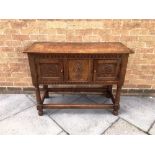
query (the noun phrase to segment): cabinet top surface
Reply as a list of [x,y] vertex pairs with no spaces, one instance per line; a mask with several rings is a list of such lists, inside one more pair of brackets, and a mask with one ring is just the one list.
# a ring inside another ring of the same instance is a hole
[[132,50],[126,47],[126,46],[119,42],[94,42],[92,43],[88,42],[84,43],[78,42],[77,43],[73,42],[36,42],[24,50],[24,53],[60,53],[64,53],[68,54],[73,53],[78,54],[82,53],[91,54],[95,54],[112,53],[132,53]]

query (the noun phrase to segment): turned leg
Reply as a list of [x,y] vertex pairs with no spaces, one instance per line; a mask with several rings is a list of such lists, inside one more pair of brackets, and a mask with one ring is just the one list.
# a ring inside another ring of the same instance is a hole
[[114,106],[113,113],[114,115],[118,115],[118,111],[120,106],[119,104],[120,100],[121,88],[121,86],[119,85],[117,85],[116,93],[115,98]]
[[48,85],[43,85],[43,88],[45,92],[46,90],[45,98],[49,98],[49,96]]
[[111,98],[112,90],[112,85],[108,86],[107,85],[106,96],[107,98]]
[[41,116],[43,115],[43,110],[42,106],[43,102],[42,104],[40,93],[39,86],[36,86],[35,89],[36,95],[37,105],[38,115]]

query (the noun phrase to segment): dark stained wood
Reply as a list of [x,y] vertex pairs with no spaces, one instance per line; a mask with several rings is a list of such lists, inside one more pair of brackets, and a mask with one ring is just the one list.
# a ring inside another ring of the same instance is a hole
[[56,104],[52,104],[48,103],[50,104],[44,104],[43,107],[45,109],[109,109],[113,108],[113,105],[111,104],[103,104],[105,103],[101,104],[83,104],[85,103],[77,104],[58,104],[60,103]]
[[44,59],[37,59],[38,75],[38,80],[39,82],[43,81],[47,79],[50,81],[61,81],[63,78],[63,61],[61,60]]
[[101,88],[96,88],[98,87],[90,88],[92,87],[88,88],[90,87],[86,88],[49,88],[47,89],[51,92],[80,92],[82,89],[82,92],[99,92],[106,93],[107,89],[107,87]]
[[[113,114],[118,115],[120,96],[121,89],[124,82],[127,65],[129,55],[132,51],[121,43],[116,42],[106,43],[62,43],[38,42],[34,43],[23,52],[28,53],[30,68],[32,78],[32,82],[35,87],[38,113],[39,115],[43,115],[43,109],[51,109],[76,108],[89,109],[91,108],[96,109],[100,108],[109,109],[113,109]],[[111,99],[113,104],[78,104],[43,104],[45,98],[49,98],[49,92],[96,92],[100,92],[107,97]],[[47,86],[51,85],[55,85],[57,84],[87,84],[91,85],[100,84],[104,87],[100,88],[95,87],[93,88],[89,87],[65,88],[51,88]],[[112,87],[115,83],[117,87],[115,96],[112,92]],[[43,94],[41,98],[39,85],[43,83]]]
[[70,81],[77,81],[75,82],[84,81],[89,81],[90,76],[91,78],[90,73],[90,64],[89,59],[85,60],[81,60],[71,59],[72,60],[68,60],[68,79],[65,80]]
[[49,98],[49,96],[48,85],[43,85],[43,88],[45,92],[45,98]]
[[97,81],[111,80],[118,80],[118,76],[120,67],[119,64],[120,66],[120,59],[107,60],[103,60],[101,59],[99,60],[95,60],[94,63],[94,80]]
[[35,87],[36,93],[37,107],[38,113],[41,117],[43,114],[43,108],[42,108],[44,97],[42,99],[40,93],[39,86],[37,86]]

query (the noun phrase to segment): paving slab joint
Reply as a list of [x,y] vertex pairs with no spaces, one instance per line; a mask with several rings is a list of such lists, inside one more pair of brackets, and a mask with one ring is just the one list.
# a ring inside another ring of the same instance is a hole
[[63,131],[68,135],[70,135],[63,127],[50,116],[48,115],[49,118],[53,120],[51,121],[55,121],[53,122],[57,124],[56,125],[62,129],[61,133]]
[[121,119],[125,121],[139,130],[149,135],[151,135],[147,132],[149,131],[145,131],[133,124],[123,118],[119,117]]
[[148,128],[147,134],[151,135],[150,134],[149,131],[150,133],[150,131],[153,127],[155,123],[155,119],[152,124],[151,123],[149,130]]
[[103,135],[104,135],[107,130],[111,128],[114,124],[118,122],[120,118],[119,117],[112,123],[111,124],[106,130],[105,130],[100,134]]

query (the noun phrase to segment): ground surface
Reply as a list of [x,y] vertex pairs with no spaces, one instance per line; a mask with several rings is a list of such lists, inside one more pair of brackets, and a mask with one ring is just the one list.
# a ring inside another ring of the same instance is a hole
[[[45,110],[43,116],[38,116],[35,104],[36,104],[35,99],[33,95],[21,94],[0,94],[0,134],[43,134],[66,135],[92,134],[103,135],[140,135],[138,134],[144,135],[155,134],[155,97],[146,97],[126,96],[122,96],[120,103],[121,107],[119,112],[119,116],[112,115],[111,110],[88,110],[84,109],[82,110],[78,109],[54,110]],[[65,95],[53,94],[50,98],[45,100],[45,103],[53,102],[54,103],[90,103],[98,103],[109,102],[109,100],[100,95]]]

